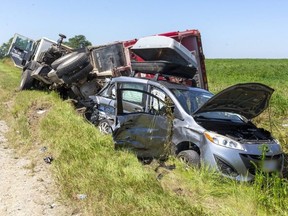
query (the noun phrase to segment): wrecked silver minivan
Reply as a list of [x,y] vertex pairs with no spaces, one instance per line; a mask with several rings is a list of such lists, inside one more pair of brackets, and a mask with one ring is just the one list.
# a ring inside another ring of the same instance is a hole
[[133,150],[139,158],[160,158],[171,153],[176,155],[192,165],[199,166],[204,164],[219,171],[225,176],[238,180],[248,181],[253,179],[257,169],[267,172],[282,172],[283,164],[283,155],[281,147],[277,140],[273,138],[269,132],[261,128],[257,128],[250,120],[260,114],[266,109],[273,90],[267,86],[259,83],[248,83],[232,86],[215,95],[205,90],[190,87],[165,81],[155,81],[129,77],[119,77],[112,80],[110,86],[115,85],[117,90],[116,105],[116,126],[113,132],[113,137],[116,149],[124,147]]

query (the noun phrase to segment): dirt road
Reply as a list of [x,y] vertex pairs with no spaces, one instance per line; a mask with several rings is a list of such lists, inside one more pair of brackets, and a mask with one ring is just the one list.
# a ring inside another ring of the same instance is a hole
[[64,205],[59,202],[55,184],[49,170],[51,165],[45,163],[44,160],[40,161],[35,165],[30,159],[21,157],[18,158],[17,154],[11,149],[9,147],[7,139],[5,137],[5,133],[9,130],[5,122],[0,120],[0,216],[29,216],[33,215],[37,216],[64,215],[74,215],[70,208]]

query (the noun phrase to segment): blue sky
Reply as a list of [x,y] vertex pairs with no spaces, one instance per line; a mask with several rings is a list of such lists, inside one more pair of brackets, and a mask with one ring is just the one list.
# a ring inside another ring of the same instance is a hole
[[187,0],[169,1],[155,0],[135,1],[123,0],[119,1],[113,0],[98,1],[94,0],[64,0],[60,1],[52,0],[48,1],[40,0],[5,0],[1,2],[0,15],[0,45],[10,39],[16,32],[34,39],[44,36],[57,41],[59,33],[63,33],[69,38],[82,34],[94,45],[98,45],[119,40],[127,40],[170,31],[182,31],[188,29],[198,29],[201,33],[204,52],[206,58],[288,58],[288,0],[243,0],[239,1],[227,0]]

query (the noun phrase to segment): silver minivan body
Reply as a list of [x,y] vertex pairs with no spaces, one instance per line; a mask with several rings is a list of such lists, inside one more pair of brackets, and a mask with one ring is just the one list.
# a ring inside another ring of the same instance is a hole
[[[182,151],[193,150],[200,155],[201,164],[217,170],[223,175],[233,179],[247,181],[252,180],[258,169],[268,172],[282,172],[283,166],[283,154],[280,144],[271,136],[270,132],[256,127],[248,118],[253,118],[260,114],[267,106],[273,90],[263,84],[255,83],[239,84],[231,87],[215,95],[205,90],[186,86],[165,81],[158,81],[129,77],[119,77],[113,79],[94,100],[100,105],[105,100],[106,105],[111,104],[115,109],[113,129],[113,137],[116,148],[127,148],[133,150],[139,158],[164,158],[170,154],[179,155]],[[107,101],[109,88],[113,90],[113,96]],[[230,100],[226,99],[230,94]],[[241,95],[242,99],[238,100]]]

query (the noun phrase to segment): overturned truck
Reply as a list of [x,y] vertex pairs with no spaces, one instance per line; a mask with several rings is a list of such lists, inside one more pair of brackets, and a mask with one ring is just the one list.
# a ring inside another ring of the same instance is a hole
[[[9,50],[10,55],[16,66],[22,67],[22,75],[19,90],[34,89],[49,89],[59,91],[64,98],[71,98],[80,101],[82,101],[95,94],[103,87],[106,78],[121,76],[130,76],[134,73],[133,66],[138,62],[164,61],[179,64],[191,61],[191,67],[195,67],[197,71],[192,78],[188,76],[193,85],[204,89],[208,89],[204,59],[200,32],[197,30],[187,30],[182,32],[178,31],[159,34],[145,38],[114,42],[109,44],[87,47],[75,50],[62,44],[63,40],[67,37],[59,33],[60,38],[57,42],[46,38],[42,38],[36,41],[15,33],[13,41]],[[137,42],[137,47],[134,46]],[[142,75],[147,77],[147,74]]]

